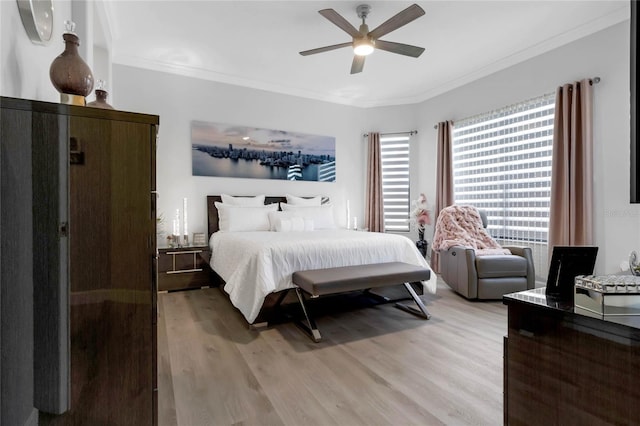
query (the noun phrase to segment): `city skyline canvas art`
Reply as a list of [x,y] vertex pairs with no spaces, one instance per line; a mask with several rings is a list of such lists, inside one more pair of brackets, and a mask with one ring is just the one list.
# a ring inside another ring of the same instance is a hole
[[335,138],[333,137],[228,124],[192,121],[191,126],[192,160],[192,175],[199,176],[292,180],[327,182],[334,182],[336,177],[335,170]]

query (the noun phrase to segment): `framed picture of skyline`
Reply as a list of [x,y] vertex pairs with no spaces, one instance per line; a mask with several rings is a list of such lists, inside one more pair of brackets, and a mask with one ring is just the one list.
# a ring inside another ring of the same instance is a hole
[[334,182],[336,177],[335,160],[335,138],[294,132],[226,124],[192,121],[191,126],[192,160],[192,175],[203,176],[310,181],[326,182]]

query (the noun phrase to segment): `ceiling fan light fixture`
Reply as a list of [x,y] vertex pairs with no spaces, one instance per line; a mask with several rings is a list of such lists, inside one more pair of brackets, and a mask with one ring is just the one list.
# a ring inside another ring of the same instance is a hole
[[362,38],[364,39],[355,40],[353,45],[354,47],[354,54],[360,56],[366,56],[374,52],[374,45],[373,41],[367,38]]
[[388,19],[370,32],[365,21],[371,9],[370,5],[362,4],[356,8],[357,16],[363,20],[358,31],[355,27],[341,15],[333,9],[323,9],[319,11],[322,16],[351,36],[351,41],[298,52],[303,56],[331,51],[349,46],[353,48],[354,54],[351,70],[351,74],[356,74],[362,72],[366,56],[372,53],[376,48],[388,52],[416,58],[424,52],[424,48],[416,46],[380,40],[380,38],[424,15],[425,11],[415,3]]

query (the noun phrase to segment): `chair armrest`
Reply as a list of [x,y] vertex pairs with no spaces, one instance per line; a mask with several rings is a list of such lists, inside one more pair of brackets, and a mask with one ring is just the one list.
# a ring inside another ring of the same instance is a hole
[[510,250],[512,254],[517,255],[523,257],[527,260],[527,289],[531,289],[535,288],[535,269],[533,259],[532,251],[530,247],[512,246],[503,246],[503,248]]
[[477,273],[475,259],[475,252],[473,249],[461,246],[454,246],[446,250],[440,250],[440,260],[446,264],[442,271],[443,278],[447,284],[459,293],[468,298],[477,298]]

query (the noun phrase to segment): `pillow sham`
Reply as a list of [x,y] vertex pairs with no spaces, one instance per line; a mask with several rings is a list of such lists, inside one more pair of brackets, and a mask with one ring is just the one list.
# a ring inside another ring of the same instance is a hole
[[252,231],[270,231],[269,213],[277,211],[278,205],[274,204],[256,206],[230,206],[216,201],[215,205],[218,210],[219,224],[219,231],[245,232]]
[[265,199],[265,195],[259,195],[251,197],[232,196],[227,194],[221,194],[222,202],[225,204],[233,206],[264,206]]
[[284,219],[288,219],[292,216],[286,212],[280,211],[274,211],[268,213],[269,220],[270,224],[270,230],[273,231],[277,231],[278,224]]
[[277,222],[274,230],[277,232],[288,232],[292,230],[292,223],[291,219],[280,218]]
[[311,198],[307,198],[295,196],[290,194],[286,194],[287,203],[292,205],[305,206],[320,206],[322,203],[322,196],[316,196]]
[[280,207],[284,212],[289,213],[293,216],[311,219],[313,220],[314,229],[318,230],[321,229],[335,229],[336,227],[334,219],[333,204],[328,204],[316,206],[298,206],[285,203],[280,203]]
[[304,221],[303,230],[306,231],[314,231],[315,229],[315,224],[313,219],[309,218],[305,218],[303,219]]
[[296,231],[314,231],[314,221],[310,218],[304,218],[297,216],[292,212],[273,211],[275,212],[269,212],[269,219],[271,227],[271,231],[281,232]]
[[305,231],[305,223],[308,219],[306,220],[300,217],[292,217],[287,219],[281,218],[276,225],[276,232],[298,232]]

